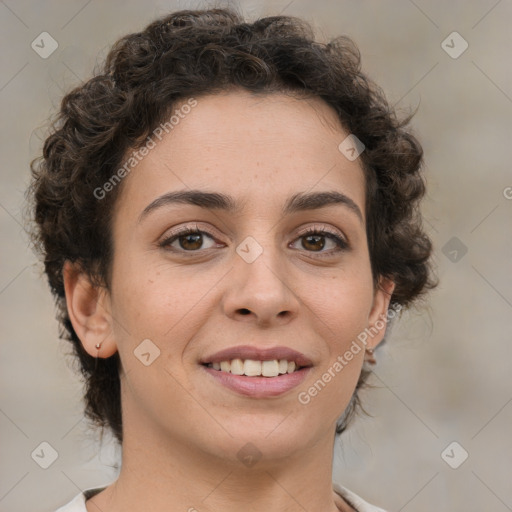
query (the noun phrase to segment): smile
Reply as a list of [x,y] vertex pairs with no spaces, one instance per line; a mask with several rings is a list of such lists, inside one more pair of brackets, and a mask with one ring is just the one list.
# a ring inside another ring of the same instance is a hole
[[[252,360],[234,360],[216,363],[203,364],[199,366],[207,373],[211,383],[218,385],[239,395],[254,398],[266,398],[277,397],[286,393],[299,386],[304,382],[312,367],[298,367],[293,361],[281,360],[262,361]],[[280,373],[280,366],[283,372],[286,364],[286,372]],[[232,372],[241,371],[244,373],[236,374]]]
[[259,360],[247,359],[243,360],[238,358],[237,359],[221,361],[207,364],[206,366],[215,370],[224,372],[240,376],[244,375],[251,377],[267,377],[272,378],[280,375],[293,373],[302,369],[293,361],[289,361],[285,359],[260,361]]

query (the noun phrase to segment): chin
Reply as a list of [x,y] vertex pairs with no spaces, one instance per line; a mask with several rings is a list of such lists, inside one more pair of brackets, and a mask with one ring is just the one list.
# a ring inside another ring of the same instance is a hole
[[226,429],[233,437],[225,435],[215,443],[216,448],[220,448],[219,455],[224,456],[229,453],[228,458],[232,459],[239,463],[246,455],[263,463],[288,458],[314,444],[314,428],[305,421],[299,422],[291,419],[293,415],[287,416],[282,414],[276,415],[265,415],[261,413],[256,416],[253,413],[230,423],[223,423]]

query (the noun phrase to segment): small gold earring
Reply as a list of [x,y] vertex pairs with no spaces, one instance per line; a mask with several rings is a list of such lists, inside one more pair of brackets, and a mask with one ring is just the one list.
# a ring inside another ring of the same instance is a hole
[[374,348],[372,347],[368,347],[370,348],[366,348],[366,352],[367,356],[365,359],[369,364],[374,365],[375,365],[377,361],[376,360],[374,356]]
[[97,369],[99,356],[99,351],[101,347],[101,343],[97,343],[95,346],[98,351],[98,353],[96,357],[95,358],[95,370]]

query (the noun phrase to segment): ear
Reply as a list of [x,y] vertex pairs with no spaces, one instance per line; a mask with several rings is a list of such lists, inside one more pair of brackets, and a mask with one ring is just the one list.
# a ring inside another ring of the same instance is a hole
[[[106,289],[93,285],[88,277],[78,266],[66,261],[63,267],[63,277],[67,309],[73,327],[85,350],[93,357],[109,357],[117,351],[117,347],[113,335],[110,297]],[[99,344],[100,348],[95,347]]]
[[387,323],[387,314],[392,294],[395,288],[395,283],[390,279],[381,276],[375,291],[373,303],[369,318],[369,324],[368,331],[372,334],[368,338],[367,346],[369,350],[373,349],[382,342],[386,331]]

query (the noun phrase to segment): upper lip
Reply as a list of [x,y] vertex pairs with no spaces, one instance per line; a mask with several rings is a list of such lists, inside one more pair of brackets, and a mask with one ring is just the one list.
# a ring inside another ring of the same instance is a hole
[[222,350],[211,355],[201,359],[200,364],[218,363],[235,359],[240,359],[244,360],[249,359],[258,361],[281,360],[294,361],[298,366],[302,367],[313,366],[312,361],[303,354],[295,350],[283,346],[279,346],[271,348],[260,348],[248,345],[241,345]]

